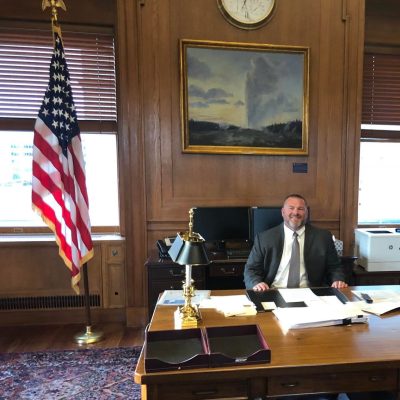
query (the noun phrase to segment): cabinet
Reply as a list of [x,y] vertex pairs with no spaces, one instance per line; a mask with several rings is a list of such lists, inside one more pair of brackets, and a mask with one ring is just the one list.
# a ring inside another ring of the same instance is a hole
[[268,379],[268,395],[274,396],[303,393],[314,393],[326,391],[334,392],[335,391],[380,391],[385,390],[390,391],[397,386],[397,371],[391,370],[378,369],[373,371],[359,371],[330,373],[326,373],[303,375],[295,375],[273,376]]
[[125,282],[125,259],[124,242],[115,240],[107,242],[102,245],[102,261],[103,289],[103,302],[105,308],[121,308],[125,307],[125,299],[126,295]]
[[225,260],[216,260],[206,267],[206,289],[216,290],[219,289],[238,289],[245,288],[243,278],[244,268],[245,264],[245,260],[236,260],[229,259]]
[[353,284],[356,285],[400,285],[400,271],[389,271],[369,272],[357,264],[353,269]]
[[[246,260],[231,260],[220,258],[215,258],[209,265],[203,266],[192,266],[192,277],[194,281],[194,285],[196,289],[239,289],[244,288],[243,277],[244,267]],[[155,255],[151,255],[145,264],[145,268],[147,272],[148,292],[148,314],[150,319],[153,312],[159,296],[165,290],[178,290],[182,289],[182,285],[185,278],[185,267],[177,264],[168,259],[162,259]]]

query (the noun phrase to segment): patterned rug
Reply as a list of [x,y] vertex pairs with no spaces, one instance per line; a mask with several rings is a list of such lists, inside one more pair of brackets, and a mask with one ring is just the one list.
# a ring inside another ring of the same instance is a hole
[[0,354],[0,399],[37,400],[55,400],[60,399],[91,400],[128,399],[140,400],[140,386],[134,383],[133,378],[135,367],[140,353],[141,347],[134,348],[88,349],[65,351],[57,351],[26,353],[6,353]]

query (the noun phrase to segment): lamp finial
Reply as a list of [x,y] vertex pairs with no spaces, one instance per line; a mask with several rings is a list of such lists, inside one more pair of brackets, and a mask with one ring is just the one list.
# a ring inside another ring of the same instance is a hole
[[193,208],[190,208],[189,213],[189,237],[192,238],[193,236],[193,217],[194,213]]

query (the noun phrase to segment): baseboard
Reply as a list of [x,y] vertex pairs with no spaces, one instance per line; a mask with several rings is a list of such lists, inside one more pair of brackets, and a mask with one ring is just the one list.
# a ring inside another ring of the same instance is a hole
[[[74,324],[87,324],[86,309],[74,309],[72,310],[36,310],[0,311],[0,326],[31,325]],[[90,310],[91,322],[94,325],[99,322],[126,322],[126,312],[124,308],[112,309],[103,309],[95,308]]]

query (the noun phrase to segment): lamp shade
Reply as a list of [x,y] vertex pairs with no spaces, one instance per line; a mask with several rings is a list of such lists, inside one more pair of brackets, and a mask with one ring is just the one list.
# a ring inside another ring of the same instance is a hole
[[209,261],[204,244],[204,240],[187,240],[180,234],[178,234],[171,247],[169,251],[169,254],[172,260],[178,264],[183,265],[204,265],[209,264]]

